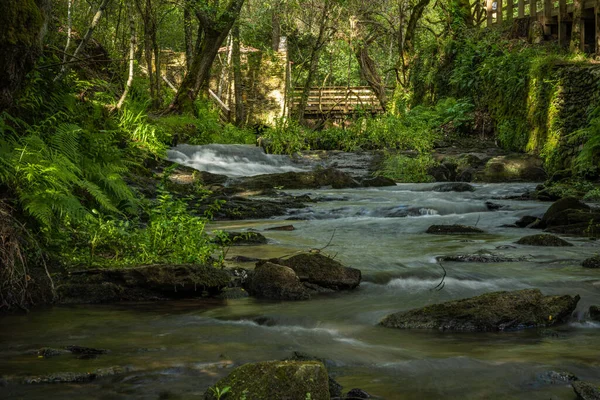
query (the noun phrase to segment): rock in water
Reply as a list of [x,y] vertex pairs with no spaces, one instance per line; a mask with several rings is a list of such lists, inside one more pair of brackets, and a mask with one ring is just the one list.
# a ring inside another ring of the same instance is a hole
[[308,172],[290,172],[274,174],[261,175],[239,179],[234,186],[242,190],[259,190],[277,188],[289,190],[292,189],[316,189],[325,186],[330,186],[335,189],[360,187],[360,184],[349,175],[333,168],[319,169]]
[[396,182],[392,179],[381,176],[377,176],[372,178],[366,179],[362,181],[362,186],[367,187],[381,187],[396,186]]
[[206,392],[204,400],[215,400],[219,398],[217,392],[226,388],[230,388],[224,399],[239,400],[243,399],[250,400],[280,399],[305,400],[310,392],[310,400],[330,400],[327,370],[321,362],[313,361],[269,361],[242,365],[234,370],[226,377],[222,379]]
[[561,247],[573,246],[572,244],[556,236],[548,234],[537,234],[535,235],[526,236],[520,239],[516,242],[517,244],[533,246]]
[[256,245],[266,244],[267,240],[265,236],[259,233],[255,232],[223,232],[223,234],[214,238],[214,242],[221,245],[228,246]]
[[432,190],[436,192],[471,192],[475,191],[475,187],[470,184],[462,182],[453,182],[449,183],[445,183],[434,186]]
[[380,324],[386,327],[405,329],[436,329],[444,331],[456,331],[481,332],[516,330],[535,327],[547,327],[564,321],[570,317],[580,299],[578,295],[574,297],[568,295],[562,296],[545,296],[537,289],[527,289],[518,291],[489,293],[480,296],[433,305],[418,309],[393,314],[383,319]]
[[600,268],[600,255],[596,255],[592,257],[587,259],[582,262],[582,266],[585,268]]
[[572,197],[567,197],[559,200],[553,203],[548,209],[542,218],[542,222],[545,224],[554,219],[560,214],[564,211],[569,210],[576,210],[589,211],[591,208],[584,203],[577,199]]
[[536,217],[532,216],[523,216],[522,218],[518,220],[515,224],[517,227],[524,228],[528,227],[537,222],[541,220],[540,219]]
[[267,262],[256,267],[256,268],[246,284],[246,288],[250,294],[257,297],[278,300],[306,300],[310,298],[309,293],[301,283],[294,270],[288,267]]
[[431,234],[437,234],[441,235],[446,234],[471,234],[484,233],[484,231],[478,228],[464,225],[432,225],[427,229],[426,233]]
[[594,320],[595,321],[599,321],[600,323],[600,307],[598,306],[594,306],[594,305],[589,307],[589,313],[590,319]]
[[355,288],[361,283],[361,271],[357,269],[343,266],[341,263],[319,253],[310,253],[306,254],[299,254],[287,259],[279,259],[275,261],[279,264],[287,266],[294,270],[301,280],[313,284],[326,288],[336,290],[350,290]]
[[574,391],[577,395],[579,399],[586,400],[600,400],[600,389],[597,387],[587,382],[581,381],[576,381],[571,383]]

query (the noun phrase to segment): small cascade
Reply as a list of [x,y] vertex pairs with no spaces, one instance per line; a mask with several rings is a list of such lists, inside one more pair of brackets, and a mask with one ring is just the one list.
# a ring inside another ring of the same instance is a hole
[[167,151],[168,160],[202,171],[234,177],[254,176],[256,175],[306,171],[306,167],[302,167],[294,163],[291,158],[286,156],[265,154],[262,148],[245,145],[227,145],[215,144],[200,146],[181,144]]

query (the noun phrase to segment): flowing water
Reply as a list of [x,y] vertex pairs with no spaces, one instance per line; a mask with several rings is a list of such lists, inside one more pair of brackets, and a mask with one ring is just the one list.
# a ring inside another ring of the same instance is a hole
[[[513,242],[532,231],[504,226],[525,215],[542,215],[549,204],[503,199],[533,189],[533,184],[477,184],[474,193],[432,192],[433,184],[401,184],[391,188],[297,191],[293,194],[307,193],[325,200],[282,217],[266,220],[215,223],[215,229],[243,230],[264,228],[293,223],[295,231],[263,231],[271,243],[263,246],[231,248],[227,256],[274,257],[326,246],[322,251],[363,272],[363,282],[356,291],[316,297],[306,302],[272,302],[247,299],[65,307],[58,307],[0,319],[0,375],[25,376],[67,371],[86,371],[115,366],[127,367],[129,372],[83,384],[40,385],[0,387],[1,398],[56,399],[69,397],[87,399],[171,398],[194,399],[235,366],[248,362],[282,359],[299,350],[328,360],[328,370],[348,390],[357,386],[384,399],[575,399],[569,384],[549,382],[545,371],[569,371],[583,379],[600,383],[600,325],[585,320],[585,312],[591,304],[600,304],[600,274],[579,266],[582,260],[600,251],[600,243],[581,238],[567,238],[575,247],[545,248],[517,246]],[[510,290],[536,287],[546,294],[580,294],[577,316],[571,323],[552,329],[502,333],[449,333],[387,329],[376,325],[381,318],[393,312],[499,290]],[[28,352],[44,346],[59,347],[73,344],[109,349],[110,353],[88,361],[66,355],[41,360]],[[435,290],[443,274],[435,259],[440,255],[490,253],[526,261],[495,263],[443,263],[448,273],[443,290]],[[431,224],[475,224],[487,233],[474,236],[440,236],[423,234]],[[225,148],[207,162],[223,166],[220,172],[239,177],[241,168],[230,163]],[[250,175],[263,168],[300,168],[281,158],[265,157],[265,163],[248,169]],[[201,153],[188,148],[188,158],[195,160],[191,165],[202,170]],[[487,200],[502,206],[498,211],[488,211]],[[237,148],[231,157],[243,161],[244,153]]]

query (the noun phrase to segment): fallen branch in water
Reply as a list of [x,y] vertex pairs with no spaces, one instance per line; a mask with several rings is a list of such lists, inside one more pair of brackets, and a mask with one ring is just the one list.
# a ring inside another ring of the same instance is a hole
[[442,268],[444,274],[443,275],[440,282],[432,289],[434,289],[438,291],[440,291],[444,288],[445,284],[445,279],[447,275],[447,271],[446,270],[443,266],[441,262],[438,261],[438,265]]

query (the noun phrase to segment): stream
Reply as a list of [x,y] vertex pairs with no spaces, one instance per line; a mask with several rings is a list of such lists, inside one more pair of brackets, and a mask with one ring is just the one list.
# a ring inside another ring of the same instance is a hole
[[[357,387],[383,399],[576,399],[569,384],[549,382],[546,371],[569,371],[583,380],[600,380],[600,324],[584,320],[589,305],[600,305],[600,277],[597,270],[581,268],[581,261],[600,251],[600,243],[582,238],[566,238],[575,246],[558,248],[518,246],[514,241],[536,231],[506,227],[524,215],[542,215],[550,203],[504,199],[534,189],[533,183],[509,183],[501,184],[475,184],[475,192],[432,192],[433,184],[399,184],[395,187],[336,190],[330,189],[285,191],[293,195],[308,194],[323,200],[288,215],[267,220],[217,222],[212,229],[234,230],[257,229],[269,239],[269,245],[232,247],[226,255],[271,258],[327,246],[322,252],[363,273],[363,281],[356,291],[317,296],[307,302],[270,302],[249,298],[230,300],[195,300],[158,303],[69,306],[59,306],[0,318],[0,376],[27,376],[66,372],[86,372],[118,366],[127,372],[81,384],[0,385],[0,397],[36,399],[199,399],[207,387],[243,363],[287,358],[296,350],[326,359],[329,371],[346,391]],[[577,316],[571,323],[549,329],[496,333],[451,333],[401,330],[378,327],[377,322],[390,313],[494,291],[537,287],[545,294],[580,294]],[[196,168],[234,176],[309,169],[311,162],[293,162],[283,157],[261,155],[253,148],[219,146],[196,148],[189,146],[172,150],[169,158]],[[436,261],[437,256],[483,253],[525,259],[518,262],[484,263],[444,262],[447,275],[443,289],[435,290],[444,273]],[[44,347],[60,348],[69,344],[107,349],[111,352],[92,359],[80,359],[70,354],[41,359],[30,351]],[[464,236],[427,235],[423,232],[432,224],[455,224],[476,225],[487,233]],[[264,231],[271,226],[294,224],[295,231]],[[353,157],[337,155],[337,166]],[[496,211],[488,211],[488,200],[501,207]]]

